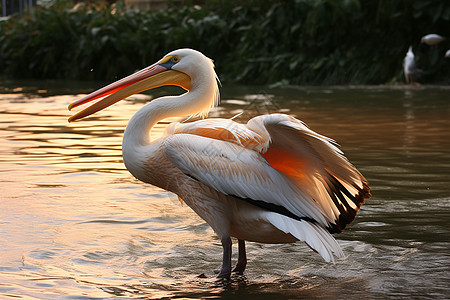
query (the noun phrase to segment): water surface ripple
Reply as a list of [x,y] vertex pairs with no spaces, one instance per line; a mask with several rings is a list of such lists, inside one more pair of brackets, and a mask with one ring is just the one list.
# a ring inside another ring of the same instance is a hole
[[[233,87],[222,90],[222,105],[211,116],[228,117],[242,113],[237,119],[244,122],[259,113],[282,112],[294,115],[305,122],[313,129],[338,141],[347,156],[370,181],[373,197],[362,208],[357,218],[344,233],[336,236],[346,255],[345,259],[334,264],[327,264],[304,244],[268,245],[248,243],[249,264],[245,276],[236,276],[226,283],[215,282],[214,272],[221,264],[220,242],[210,228],[174,195],[134,179],[122,165],[121,138],[127,121],[145,102],[166,92],[158,89],[152,94],[135,96],[84,121],[67,124],[67,105],[91,89],[63,85],[43,88],[44,83],[25,83],[19,88],[9,83],[0,89],[0,298],[73,299],[137,298],[156,299],[315,299],[383,299],[388,298],[421,299],[450,299],[450,236],[449,232],[450,202],[450,114],[449,89],[436,87],[392,88],[293,88]],[[159,135],[166,122],[157,127],[152,134]],[[196,277],[203,272],[207,278]]]

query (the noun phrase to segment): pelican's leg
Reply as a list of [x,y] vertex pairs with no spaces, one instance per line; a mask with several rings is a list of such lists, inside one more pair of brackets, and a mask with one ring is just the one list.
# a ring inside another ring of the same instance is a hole
[[242,275],[246,267],[247,261],[245,245],[245,240],[242,240],[238,239],[238,260],[236,265],[233,270],[233,272],[235,272]]
[[223,249],[223,258],[222,267],[219,274],[216,278],[230,278],[231,272],[231,264],[232,246],[232,242],[230,237],[229,236],[221,239],[221,241]]

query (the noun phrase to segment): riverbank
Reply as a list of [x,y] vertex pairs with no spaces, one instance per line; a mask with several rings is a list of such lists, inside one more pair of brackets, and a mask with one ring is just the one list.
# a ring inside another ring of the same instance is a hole
[[214,59],[218,74],[222,81],[246,84],[311,85],[339,85],[394,84],[403,82],[402,62],[408,48],[411,44],[415,53],[417,66],[422,70],[420,82],[424,84],[450,84],[450,59],[445,59],[444,54],[450,44],[447,39],[435,49],[419,42],[422,35],[436,33],[449,37],[450,4],[439,1],[393,1],[385,2],[333,1],[252,1],[243,3],[236,1],[211,1],[202,6],[171,7],[165,10],[139,11],[128,10],[120,3],[111,6],[103,5],[73,5],[66,2],[55,2],[54,6],[34,10],[33,15],[16,16],[0,23],[0,77],[8,78],[65,79],[100,80],[111,81],[127,75],[154,62],[171,50],[184,47],[194,48]]

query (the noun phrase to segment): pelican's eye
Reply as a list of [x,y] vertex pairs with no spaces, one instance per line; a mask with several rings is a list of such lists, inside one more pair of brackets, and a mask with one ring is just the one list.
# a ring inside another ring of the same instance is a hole
[[171,56],[166,56],[158,62],[160,65],[169,69],[170,69],[176,64],[180,61],[180,57],[177,55],[169,55]]

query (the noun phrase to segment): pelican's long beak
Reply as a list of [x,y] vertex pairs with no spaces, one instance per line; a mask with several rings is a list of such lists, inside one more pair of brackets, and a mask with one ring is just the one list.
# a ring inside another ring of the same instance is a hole
[[92,105],[71,116],[68,120],[70,122],[86,117],[107,107],[131,95],[147,90],[165,85],[175,85],[180,86],[187,90],[190,90],[190,78],[187,74],[167,68],[161,65],[161,61],[129,76],[117,81],[98,90],[72,103],[68,107],[69,111],[73,108],[99,98],[105,97]]

